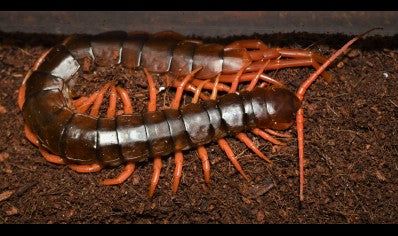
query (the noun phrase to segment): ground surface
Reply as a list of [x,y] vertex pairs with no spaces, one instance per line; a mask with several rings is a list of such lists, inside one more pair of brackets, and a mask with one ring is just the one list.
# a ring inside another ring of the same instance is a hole
[[[298,199],[298,166],[295,128],[289,129],[294,138],[286,141],[288,146],[272,151],[272,145],[254,136],[256,142],[273,161],[273,165],[269,165],[247,150],[243,144],[231,138],[230,142],[244,169],[253,179],[248,183],[236,171],[216,144],[208,145],[212,172],[210,189],[204,184],[200,161],[194,151],[186,152],[183,179],[177,195],[171,194],[171,182],[174,165],[174,158],[164,158],[164,166],[157,191],[153,199],[149,199],[146,195],[153,164],[147,161],[139,165],[133,177],[120,186],[104,187],[97,184],[101,179],[116,175],[121,168],[103,170],[93,174],[78,174],[66,167],[47,163],[41,156],[37,149],[24,138],[22,115],[16,104],[17,90],[30,67],[43,52],[65,37],[61,36],[8,34],[0,34],[0,223],[398,223],[398,37],[371,37],[357,43],[351,52],[341,58],[329,71],[335,78],[330,82],[320,79],[309,90],[304,105],[306,119],[305,128],[306,183],[304,204],[300,206]],[[254,35],[276,47],[308,48],[328,56],[351,38],[349,36],[294,33],[290,34]],[[310,67],[269,72],[272,77],[285,81],[292,90],[313,71]],[[145,83],[138,79],[128,83],[134,97],[135,109],[143,111],[147,97]],[[98,75],[127,80],[128,76],[121,70],[101,70]],[[168,104],[172,96],[172,91],[159,94],[159,105]],[[239,37],[224,39],[209,39],[213,42],[228,42]]]

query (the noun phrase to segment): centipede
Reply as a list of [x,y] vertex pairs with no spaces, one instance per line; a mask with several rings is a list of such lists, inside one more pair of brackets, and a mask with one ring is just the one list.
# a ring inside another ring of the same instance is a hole
[[[304,201],[304,119],[303,102],[305,93],[318,77],[331,77],[326,69],[357,40],[370,31],[353,38],[328,58],[309,50],[268,47],[264,42],[256,39],[237,40],[227,45],[207,43],[197,39],[191,39],[171,31],[155,33],[113,31],[94,35],[75,34],[70,36],[41,55],[26,75],[19,90],[18,105],[23,115],[25,136],[40,152],[47,162],[60,165],[64,164],[79,173],[98,172],[105,168],[123,166],[123,170],[116,177],[102,180],[102,185],[118,185],[124,183],[134,172],[139,161],[153,160],[153,172],[147,196],[152,197],[156,191],[162,167],[162,157],[175,156],[172,190],[176,194],[180,183],[184,158],[183,151],[195,149],[202,165],[205,184],[210,184],[210,164],[206,145],[216,142],[234,167],[245,180],[250,179],[243,169],[226,138],[233,137],[242,142],[262,160],[271,163],[270,159],[261,152],[247,133],[252,133],[275,145],[287,145],[276,138],[289,136],[284,132],[296,123],[299,167],[299,200]],[[71,92],[76,83],[75,75],[87,70],[91,63],[105,67],[117,65],[144,72],[148,87],[149,99],[146,112],[138,113],[134,111],[129,90],[110,81],[88,96],[73,97]],[[296,92],[292,92],[281,82],[269,76],[266,72],[291,67],[312,67],[315,71],[302,82]],[[169,107],[157,108],[157,89],[154,82],[153,74],[163,74],[168,87],[175,89],[175,95]],[[191,104],[181,106],[181,98],[185,92],[194,92]],[[100,107],[109,92],[109,99],[105,116],[100,116]],[[117,103],[123,108],[118,110]]]

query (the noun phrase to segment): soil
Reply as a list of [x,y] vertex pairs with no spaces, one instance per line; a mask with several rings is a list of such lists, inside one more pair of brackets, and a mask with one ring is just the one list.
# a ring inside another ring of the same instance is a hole
[[[99,185],[100,180],[118,175],[122,168],[105,169],[98,173],[79,174],[64,165],[50,164],[43,159],[38,150],[24,137],[22,113],[17,106],[17,91],[25,75],[37,58],[49,48],[64,39],[63,35],[13,34],[0,33],[0,223],[329,223],[398,223],[398,37],[372,36],[357,42],[347,54],[342,57],[327,70],[333,77],[330,82],[319,78],[310,88],[303,104],[306,119],[305,126],[305,202],[300,204],[298,196],[298,165],[295,125],[287,132],[293,134],[291,139],[278,138],[287,146],[277,147],[253,135],[249,135],[267,156],[273,160],[272,166],[259,158],[233,137],[228,139],[246,173],[251,176],[251,181],[245,181],[238,173],[222,151],[216,144],[207,145],[211,163],[211,184],[208,188],[204,183],[200,162],[195,151],[186,151],[181,185],[177,194],[171,193],[171,183],[174,167],[174,158],[165,157],[159,184],[154,198],[147,198],[147,189],[152,173],[152,161],[145,161],[139,164],[133,176],[121,185],[109,187]],[[221,42],[225,43],[244,38],[259,38],[275,47],[306,48],[328,56],[349,40],[352,36],[333,34],[290,33],[282,34],[243,36],[206,39],[210,42]],[[87,86],[109,78],[121,80],[129,88],[137,111],[144,110],[148,98],[145,81],[138,75],[136,80],[128,80],[132,72],[119,68],[112,69],[98,69],[97,80],[89,80],[94,76],[86,75]],[[310,68],[290,68],[269,72],[269,75],[284,82],[293,90],[314,70]],[[173,90],[159,92],[158,107],[167,106],[172,98]],[[184,102],[188,102],[192,94],[186,93]]]

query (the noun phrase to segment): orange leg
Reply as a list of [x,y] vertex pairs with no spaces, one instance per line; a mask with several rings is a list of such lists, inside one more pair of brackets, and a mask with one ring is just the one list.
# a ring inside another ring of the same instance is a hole
[[197,152],[200,160],[201,160],[205,183],[208,185],[210,184],[210,163],[208,157],[207,151],[204,146],[200,146],[197,148]]
[[173,178],[172,189],[173,193],[176,193],[178,189],[179,184],[182,176],[182,170],[184,157],[182,152],[181,151],[177,151],[175,154],[175,169],[173,174]]
[[159,181],[161,169],[162,167],[162,163],[161,156],[156,156],[154,157],[153,174],[151,180],[151,181],[148,192],[148,196],[151,197],[154,195],[156,188],[157,185]]
[[131,102],[127,91],[124,89],[120,87],[116,87],[117,92],[122,101],[123,105],[124,114],[132,114],[133,112],[133,110]]
[[[177,80],[173,77],[166,75],[165,74],[162,78],[164,81],[167,87],[172,87],[177,88],[178,84],[179,84],[178,80]],[[195,93],[197,90],[196,86],[188,82],[185,87],[185,90],[190,92]],[[208,97],[206,95],[202,94],[200,94],[200,97],[203,99],[208,99]],[[199,80],[196,82],[194,83],[198,83],[201,81]],[[228,89],[230,88],[227,85]]]
[[[279,86],[284,86],[283,83],[282,83],[277,80],[272,78],[265,74],[260,74],[259,79],[268,83],[273,84]],[[241,76],[239,81],[242,82],[246,82],[251,81],[257,76],[258,72],[251,72],[249,73],[245,73]],[[234,79],[234,75],[221,75],[220,78],[220,82],[227,83],[232,83]]]
[[114,178],[106,179],[101,182],[102,185],[117,185],[122,183],[126,181],[134,172],[135,168],[135,164],[133,163],[127,163],[124,167],[123,171],[116,177]]
[[79,173],[88,173],[97,172],[101,170],[103,168],[97,163],[95,163],[93,164],[82,165],[78,164],[73,164],[69,165],[70,169],[71,169]]
[[269,64],[270,60],[268,60],[264,65],[258,72],[255,77],[251,80],[250,84],[247,86],[246,90],[248,91],[252,91],[256,86],[260,77],[260,76],[264,71],[267,65]]
[[[308,64],[298,65],[295,66],[313,66],[316,70],[320,63],[324,63],[326,60],[326,58],[316,53],[307,50],[301,49],[274,48],[268,48],[261,40],[251,39],[247,40],[239,40],[234,42],[227,46],[227,48],[236,48],[255,49],[248,52],[251,60],[256,62],[263,59],[276,59],[276,62],[278,62],[280,58],[286,58],[301,59],[306,58],[312,62]],[[326,72],[322,72],[322,74],[325,78],[329,79],[331,78],[330,74]]]
[[156,97],[157,91],[155,85],[154,80],[152,76],[145,67],[144,69],[144,73],[145,72],[148,85],[149,94],[148,111],[151,112],[156,111]]
[[82,105],[86,100],[87,102],[88,97],[82,96],[84,97],[81,97],[73,101],[73,103],[74,107],[78,107]]
[[[267,67],[266,66],[266,70],[275,70],[284,68],[295,67],[300,67],[311,66],[315,68],[316,69],[318,68],[319,64],[314,61],[313,59],[309,58],[296,58],[298,59],[293,59],[275,60],[271,60]],[[249,67],[248,66],[245,72],[251,72],[258,71],[261,67],[263,64],[263,62],[255,61],[257,62],[253,62]],[[323,72],[322,74],[324,78],[331,79],[331,75],[327,72]]]
[[109,88],[111,84],[112,83],[107,83],[100,89],[98,94],[91,109],[90,114],[90,115],[94,116],[98,116],[100,111],[101,104],[103,103],[104,96],[107,91]]
[[285,145],[287,144],[275,139],[270,135],[262,130],[258,128],[254,128],[253,130],[252,128],[252,133],[254,133],[256,135],[261,137],[267,141],[268,141],[274,144],[279,145]]
[[299,191],[300,201],[304,200],[303,190],[304,192],[304,123],[303,110],[301,107],[296,114],[297,132],[299,158],[299,178],[300,184]]
[[227,92],[231,93],[235,93],[237,91],[240,79],[240,78],[245,70],[250,64],[248,63],[244,65],[235,76],[232,82],[232,84],[230,90]]
[[220,147],[226,154],[228,158],[232,163],[238,172],[247,180],[249,180],[249,178],[245,173],[239,163],[236,157],[227,141],[224,139],[221,139],[217,140],[218,144]]
[[[177,88],[175,97],[172,102],[170,106],[173,109],[178,109],[182,96],[184,89],[187,83],[192,79],[194,74],[198,72],[201,68],[198,68],[191,73],[186,76],[182,81],[176,81],[175,87]],[[156,107],[155,108],[156,110]]]
[[40,146],[39,139],[38,141],[37,135],[35,135],[29,127],[25,124],[24,127],[24,132],[27,139],[33,144],[38,147]]
[[262,153],[249,137],[244,133],[240,133],[236,135],[236,138],[240,140],[242,142],[248,147],[261,158],[266,161],[270,163],[272,163],[272,161]]
[[92,105],[95,101],[97,97],[99,92],[97,92],[99,91],[95,92],[91,95],[90,96],[89,98],[78,107],[76,107],[77,112],[81,113],[85,113]]
[[106,116],[107,118],[111,118],[115,117],[116,113],[116,108],[118,95],[117,94],[116,89],[114,85],[112,85],[111,88],[109,98],[109,104]]
[[270,134],[275,136],[287,138],[291,138],[292,136],[290,134],[286,133],[282,133],[269,129],[264,129],[264,131],[268,132]]
[[40,147],[39,150],[42,155],[48,162],[56,164],[65,164],[64,160],[59,156],[51,154],[44,149]]
[[[208,90],[212,90],[215,85],[219,91],[228,92],[231,88],[228,86],[222,83],[219,83],[216,85],[213,83],[209,81],[204,84],[203,88]],[[191,82],[191,84],[195,86],[199,86],[200,84],[203,80],[199,79],[193,79]],[[234,76],[234,80],[236,78],[235,74]]]
[[[189,91],[193,93],[196,93],[197,89],[195,86],[189,83],[188,83],[185,88],[186,91]],[[201,95],[199,95],[201,99],[206,100],[210,99],[209,98],[208,96],[202,93],[199,94]]]
[[26,86],[27,85],[23,84],[22,85],[19,89],[18,94],[18,98],[17,102],[20,109],[21,110],[22,110],[24,102],[25,102],[25,100]]
[[197,103],[199,100],[201,94],[202,94],[201,92],[205,83],[206,83],[210,80],[209,79],[207,80],[203,80],[199,85],[196,90],[193,98],[191,102],[193,103]]

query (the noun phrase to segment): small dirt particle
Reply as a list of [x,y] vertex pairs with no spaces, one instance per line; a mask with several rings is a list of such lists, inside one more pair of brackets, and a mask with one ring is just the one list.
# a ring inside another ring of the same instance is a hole
[[0,114],[4,114],[7,113],[7,110],[4,106],[0,105]]
[[260,209],[257,213],[256,216],[256,218],[257,222],[262,223],[266,222],[265,221],[265,215],[264,211]]
[[377,170],[376,170],[375,174],[378,179],[382,181],[387,181],[386,177],[383,175],[381,171]]
[[19,212],[18,208],[17,208],[13,206],[12,206],[8,208],[5,212],[7,216],[12,216],[18,214]]
[[14,192],[15,191],[8,190],[10,191],[6,191],[0,194],[0,202],[5,200],[11,197]]
[[361,53],[358,49],[354,49],[350,51],[347,56],[350,58],[354,58],[359,56]]
[[339,69],[343,68],[345,64],[343,64],[345,63],[341,61],[341,63],[340,61],[337,65],[337,69],[338,67]]
[[3,162],[9,158],[9,154],[6,152],[1,152],[0,155],[0,162]]

